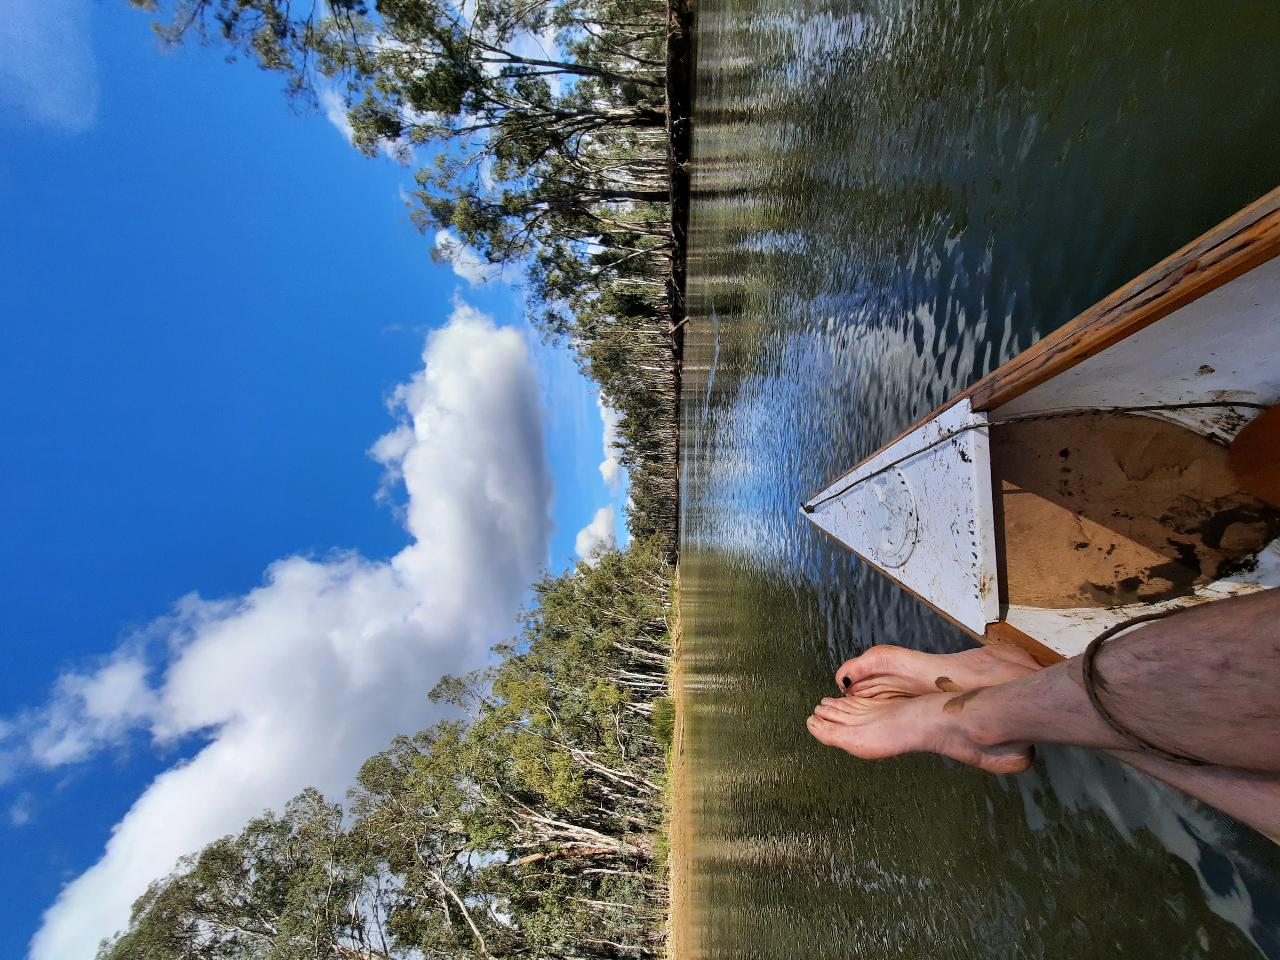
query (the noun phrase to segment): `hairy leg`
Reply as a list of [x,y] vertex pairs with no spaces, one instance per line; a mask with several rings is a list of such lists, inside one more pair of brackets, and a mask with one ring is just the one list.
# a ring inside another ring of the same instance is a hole
[[[1108,644],[1096,659],[1100,695],[1113,714],[1138,736],[1171,750],[1218,765],[1265,772],[1280,772],[1280,698],[1276,694],[1280,676],[1280,591],[1272,590],[1222,601],[1142,626]],[[965,694],[971,701],[961,706],[968,728],[983,742],[1027,741],[1081,745],[1103,749],[1132,750],[1135,745],[1108,726],[1090,704],[1083,688],[1080,658],[1074,658],[1009,683]]]
[[1280,774],[1209,765],[1193,766],[1177,763],[1142,751],[1107,751],[1116,759],[1199,800],[1280,841]]
[[[849,691],[850,698],[884,700],[937,692],[937,677],[950,676],[957,692],[1018,679],[1040,668],[1027,656],[1008,658],[1009,647],[989,646],[955,655],[927,654],[898,647],[884,646],[871,648],[861,656],[843,664],[836,672],[837,686]],[[1196,766],[1181,764],[1138,750],[1107,750],[1115,758],[1257,828],[1275,834],[1277,814],[1280,809],[1280,773],[1248,771],[1214,765]]]
[[[1083,689],[1078,658],[990,687],[959,694],[932,693],[912,698],[905,692],[822,701],[808,722],[810,732],[822,742],[868,759],[927,749],[994,772],[1012,772],[1025,767],[1031,742],[1073,744],[1108,750],[1134,766],[1201,799],[1270,834],[1280,835],[1280,700],[1273,691],[1280,674],[1280,590],[1260,594],[1224,601],[1145,626],[1113,642],[1096,661],[1107,703],[1123,722],[1146,739],[1212,761],[1213,767],[1190,767],[1137,751],[1097,715]],[[916,685],[927,685],[930,666],[914,676]],[[885,675],[905,676],[904,661]],[[861,705],[852,711],[843,700]]]

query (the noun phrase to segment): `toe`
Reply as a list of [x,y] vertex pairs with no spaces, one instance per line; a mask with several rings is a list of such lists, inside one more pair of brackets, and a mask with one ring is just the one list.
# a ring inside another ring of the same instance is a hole
[[852,692],[852,696],[859,699],[879,700],[904,698],[908,695],[899,688],[883,684],[874,683],[855,687]]
[[823,698],[822,704],[841,715],[846,717],[859,716],[864,712],[865,705],[859,703],[856,699],[848,697]]
[[842,690],[849,690],[858,683],[873,677],[877,674],[885,672],[886,662],[901,648],[890,645],[876,645],[869,648],[862,654],[843,663],[836,672],[836,683]]
[[833,723],[846,723],[849,717],[848,713],[837,705],[824,700],[815,707],[814,712],[814,716]]
[[869,695],[872,691],[884,690],[886,686],[884,675],[876,675],[853,684],[849,689],[849,693],[855,696]]
[[806,725],[811,735],[825,745],[830,746],[836,746],[836,736],[839,730],[839,726],[815,715],[807,718]]

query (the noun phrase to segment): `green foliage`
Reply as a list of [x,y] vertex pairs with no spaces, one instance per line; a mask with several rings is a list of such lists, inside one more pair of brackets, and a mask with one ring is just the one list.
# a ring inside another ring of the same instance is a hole
[[675,721],[675,707],[674,702],[669,696],[656,698],[652,705],[651,728],[654,737],[665,746],[669,746],[673,740]]
[[[286,95],[304,105],[333,90],[345,100],[354,145],[368,155],[384,152],[420,163],[410,217],[425,234],[445,229],[492,264],[524,265],[531,304],[547,337],[571,344],[610,405],[621,411],[622,461],[630,471],[632,545],[535,584],[536,603],[491,670],[441,681],[429,697],[456,717],[394,742],[362,766],[346,813],[311,790],[189,859],[137,901],[128,929],[102,947],[101,960],[294,960],[298,958],[603,958],[656,956],[666,895],[656,858],[672,707],[666,697],[668,572],[675,534],[676,371],[672,337],[674,264],[665,90],[667,7],[661,0],[474,0],[464,8],[445,0],[343,0],[297,5],[287,0],[130,0],[162,17],[156,29],[167,42],[213,41],[284,77]],[[438,246],[434,255],[448,261],[462,247]]]
[[285,0],[132,0],[160,13],[159,34],[173,44],[191,36],[220,43],[285,78],[286,93],[297,102],[314,103],[321,88],[345,98],[354,146],[371,156],[381,152],[421,162],[409,217],[427,235],[450,229],[462,244],[437,244],[433,256],[447,261],[471,249],[491,264],[517,263],[525,268],[530,307],[547,336],[571,345],[609,403],[622,412],[623,460],[633,479],[631,530],[638,537],[675,534],[676,376],[673,336],[676,246],[672,233],[671,186],[665,80],[668,7],[659,0],[478,0],[465,6],[442,0],[344,0],[298,5]]
[[315,790],[306,790],[287,805],[282,815],[268,813],[250,822],[238,837],[225,837],[179,863],[176,873],[152,885],[133,907],[129,929],[99,949],[99,960],[221,960],[225,958],[269,957],[273,960],[297,960],[330,955],[337,944],[359,940],[362,935],[358,920],[344,906],[359,897],[364,879],[358,867],[361,851],[342,827],[342,807],[329,804]]
[[639,541],[535,585],[538,604],[525,615],[520,635],[499,649],[501,660],[490,671],[441,681],[430,697],[455,708],[460,716],[396,741],[363,764],[345,810],[308,789],[278,814],[265,813],[236,836],[218,840],[149,888],[134,906],[129,927],[100,950],[99,960],[290,960],[351,957],[376,958],[646,958],[659,956],[666,901],[662,793],[672,713],[666,690],[668,568],[659,541]]

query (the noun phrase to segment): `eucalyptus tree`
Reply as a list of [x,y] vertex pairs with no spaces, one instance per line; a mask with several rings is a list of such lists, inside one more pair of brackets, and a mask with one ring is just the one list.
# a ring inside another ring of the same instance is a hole
[[100,960],[406,960],[411,958],[588,960],[659,957],[667,896],[658,851],[669,727],[660,721],[669,655],[667,621],[670,572],[660,542],[648,541],[608,553],[534,586],[536,605],[525,615],[519,635],[497,649],[496,663],[484,672],[443,680],[430,696],[454,715],[412,736],[400,737],[363,764],[345,808],[308,789],[277,813],[254,818],[239,835],[217,840],[150,887],[134,906],[128,929],[101,947]]
[[[668,0],[185,0],[131,0],[160,14],[158,32],[172,44],[192,38],[218,43],[285,78],[286,94],[302,103],[338,96],[345,105],[353,145],[370,155],[381,151],[419,164],[409,216],[425,234],[447,229],[462,243],[437,244],[436,255],[448,261],[470,248],[491,264],[523,263],[532,305],[544,331],[577,349],[584,369],[600,382],[608,402],[631,415],[627,444],[639,437],[641,423],[658,430],[627,461],[643,489],[675,499],[675,309],[678,248],[672,230],[672,173],[666,93]],[[639,533],[660,528],[674,536],[674,506],[638,522]]]
[[222,838],[180,862],[172,875],[151,884],[133,907],[128,930],[101,945],[98,960],[332,960],[358,957],[397,960],[408,955],[393,949],[384,926],[384,889],[366,869],[367,857],[344,830],[342,806],[327,803],[317,791],[307,790],[290,802],[279,816],[269,812],[251,821],[238,836]]

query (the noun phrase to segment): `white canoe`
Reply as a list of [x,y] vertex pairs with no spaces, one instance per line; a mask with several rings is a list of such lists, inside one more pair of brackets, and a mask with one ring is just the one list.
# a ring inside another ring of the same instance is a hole
[[1043,662],[1079,654],[1098,633],[1137,617],[1280,585],[1280,409],[1280,305],[1280,196],[1278,189],[1187,246],[960,394],[827,486],[803,506],[809,520],[969,634],[986,642],[1017,642]]

